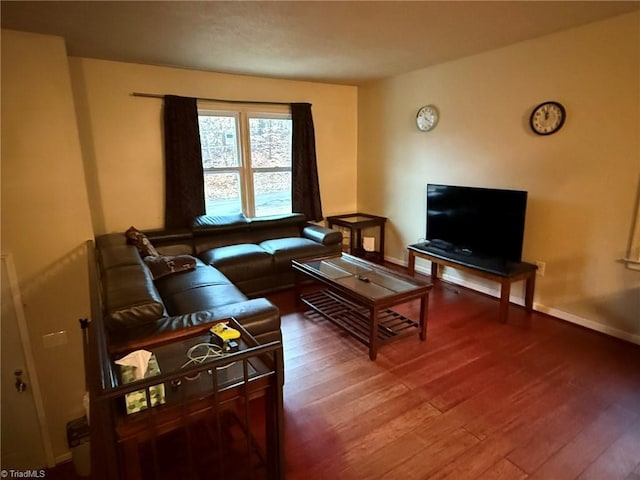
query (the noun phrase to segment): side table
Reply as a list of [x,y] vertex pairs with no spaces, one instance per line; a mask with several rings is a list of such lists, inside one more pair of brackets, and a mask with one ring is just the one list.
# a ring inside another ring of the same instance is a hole
[[114,400],[121,402],[123,397],[115,394],[139,390],[146,391],[147,405],[152,404],[150,387],[163,383],[167,399],[164,403],[128,415],[115,407],[113,423],[121,460],[121,478],[136,480],[144,478],[200,478],[205,470],[207,479],[241,479],[264,478],[270,480],[284,479],[283,420],[282,377],[282,345],[280,341],[261,345],[234,319],[230,318],[227,323],[241,333],[238,351],[217,353],[210,333],[202,333],[150,348],[162,370],[160,374],[117,387],[113,392]]
[[[345,228],[349,230],[349,247],[343,249],[349,254],[374,261],[382,264],[384,260],[384,248],[385,226],[387,218],[365,213],[354,213],[334,216],[330,216],[326,218],[328,228],[333,228],[334,225]],[[373,249],[365,249],[363,230],[376,227],[378,242]]]

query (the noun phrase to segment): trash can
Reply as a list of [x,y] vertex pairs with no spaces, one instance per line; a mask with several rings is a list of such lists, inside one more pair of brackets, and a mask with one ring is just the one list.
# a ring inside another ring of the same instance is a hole
[[67,442],[72,454],[72,459],[76,473],[80,476],[89,476],[91,472],[90,463],[90,444],[89,425],[86,416],[85,416],[67,422]]

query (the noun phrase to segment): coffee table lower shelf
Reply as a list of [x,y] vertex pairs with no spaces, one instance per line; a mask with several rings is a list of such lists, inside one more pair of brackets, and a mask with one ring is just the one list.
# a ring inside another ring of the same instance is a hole
[[420,333],[420,324],[390,309],[385,309],[377,311],[377,330],[375,334],[376,346],[371,346],[372,332],[374,327],[372,319],[373,313],[369,308],[357,304],[330,290],[326,289],[301,295],[299,299],[316,313],[329,320],[343,329],[349,334],[371,348],[376,347],[384,343],[411,335]]

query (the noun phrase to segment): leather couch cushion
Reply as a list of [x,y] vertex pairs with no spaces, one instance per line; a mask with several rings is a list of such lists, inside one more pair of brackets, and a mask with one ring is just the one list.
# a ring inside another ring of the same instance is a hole
[[268,253],[255,244],[238,244],[215,248],[202,253],[200,257],[205,263],[219,268],[230,264],[234,264],[240,261],[259,261],[270,258]]
[[256,298],[280,290],[293,287],[295,284],[295,276],[293,271],[290,267],[287,271],[279,272],[273,272],[271,275],[267,276],[254,277],[240,281],[235,282],[235,285],[250,298]]
[[182,272],[155,280],[155,284],[161,296],[166,298],[176,293],[191,289],[195,289],[206,286],[217,285],[226,285],[231,284],[230,280],[226,277],[217,269],[207,265],[198,259],[196,267],[193,271]]
[[251,218],[250,228],[252,236],[252,243],[259,243],[266,240],[278,238],[297,237],[301,235],[302,228],[306,225],[305,215],[297,213],[278,215],[263,217]]
[[114,332],[110,335],[110,347],[112,351],[130,351],[132,342],[140,342],[141,339],[150,338],[170,332],[176,332],[186,328],[192,328],[196,326],[231,317],[236,318],[258,341],[263,342],[281,340],[280,325],[280,315],[278,309],[265,298],[258,298],[202,311],[193,312],[178,316],[164,317],[155,322],[142,325],[134,329]]
[[295,237],[289,238],[282,238],[264,241],[259,244],[262,248],[273,256],[275,269],[280,272],[290,270],[291,259],[297,259],[306,257],[323,255],[327,253],[326,247],[310,239]]
[[200,257],[204,262],[217,268],[227,277],[233,282],[239,281],[257,276],[264,276],[272,272],[272,259],[271,255],[256,244],[238,244],[215,248],[202,253]]
[[197,256],[211,249],[230,245],[249,244],[257,244],[265,240],[276,238],[300,236],[302,229],[306,224],[304,215],[297,213],[278,215],[248,219],[241,214],[228,216],[200,216],[195,218],[192,225],[194,238],[194,249]]
[[200,255],[201,253],[214,248],[235,244],[252,243],[249,231],[249,220],[242,214],[222,216],[199,216],[195,218],[192,224],[194,251],[196,255]]
[[122,232],[117,233],[110,233],[97,236],[95,239],[96,248],[101,251],[106,248],[119,245],[126,245],[127,241],[126,238]]
[[136,265],[140,266],[142,265],[140,257],[136,247],[122,243],[121,245],[113,245],[105,248],[100,251],[100,259],[102,267],[104,271],[117,267],[131,265]]
[[175,293],[164,299],[167,310],[171,315],[180,315],[203,310],[207,310],[227,305],[239,303],[246,301],[247,297],[233,284],[228,284],[210,285]]
[[104,272],[105,296],[105,303],[107,314],[107,328],[114,330],[134,328],[141,324],[153,322],[167,315],[162,299],[154,285],[150,274],[144,265],[132,265],[109,269]]

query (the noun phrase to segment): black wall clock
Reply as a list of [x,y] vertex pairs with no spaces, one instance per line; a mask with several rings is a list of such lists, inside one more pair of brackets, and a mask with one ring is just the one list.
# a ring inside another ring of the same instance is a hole
[[534,108],[530,117],[530,125],[533,132],[539,135],[549,135],[558,131],[564,124],[566,117],[566,111],[563,105],[555,101],[548,101],[542,103]]

